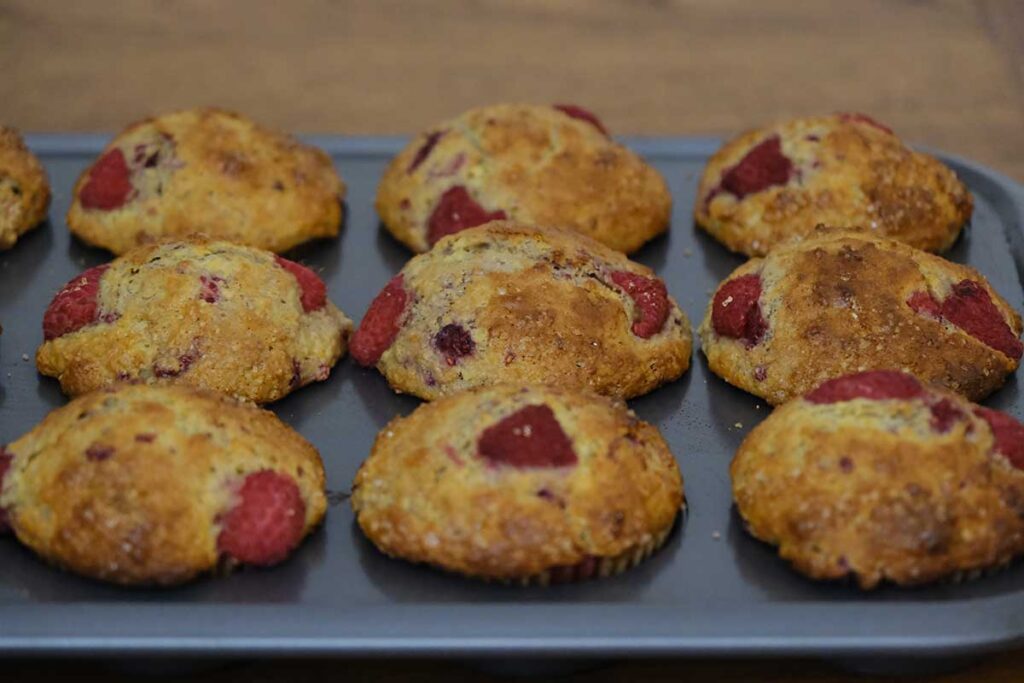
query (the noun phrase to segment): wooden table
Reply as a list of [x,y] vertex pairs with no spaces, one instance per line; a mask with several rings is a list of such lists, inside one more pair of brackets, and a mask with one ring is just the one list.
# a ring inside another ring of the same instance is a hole
[[[493,101],[576,102],[594,109],[616,133],[721,135],[779,117],[812,112],[862,110],[891,125],[908,140],[965,155],[1024,181],[1024,3],[1011,0],[808,2],[625,0],[450,0],[440,1],[362,0],[302,3],[186,0],[99,2],[0,0],[0,120],[31,131],[116,130],[128,121],[154,112],[198,104],[216,104],[244,111],[258,120],[294,131],[365,134],[408,133],[475,104]],[[814,662],[661,662],[628,663],[570,678],[591,683],[614,680],[831,681],[850,680]],[[282,663],[202,674],[198,680],[223,681],[327,677],[438,680],[470,672],[453,664],[424,662]],[[994,657],[967,672],[935,681],[1017,681],[1024,677],[1024,654]],[[36,671],[58,679],[82,675],[82,666],[23,663],[5,666],[4,680]]]

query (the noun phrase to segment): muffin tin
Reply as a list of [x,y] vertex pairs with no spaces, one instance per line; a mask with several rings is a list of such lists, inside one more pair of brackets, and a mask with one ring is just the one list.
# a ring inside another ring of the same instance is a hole
[[[376,370],[361,368],[345,357],[327,382],[311,385],[269,407],[321,449],[332,497],[326,523],[285,565],[269,570],[249,570],[169,590],[129,590],[99,584],[47,567],[10,537],[0,538],[0,654],[153,655],[349,655],[391,653],[448,656],[556,656],[776,654],[849,655],[955,655],[1005,647],[1024,639],[1024,563],[972,582],[906,590],[887,587],[865,595],[851,585],[814,583],[793,572],[774,552],[745,533],[731,505],[727,465],[744,435],[770,411],[764,403],[712,377],[698,349],[684,378],[630,403],[639,415],[659,426],[681,464],[690,510],[662,550],[634,570],[613,578],[545,588],[483,584],[383,557],[360,535],[345,496],[357,467],[367,455],[377,430],[395,415],[411,412],[418,400],[393,394]],[[15,439],[65,400],[55,381],[37,376],[33,361],[44,309],[57,288],[80,271],[112,258],[71,238],[63,221],[74,179],[103,146],[104,136],[36,135],[27,139],[47,168],[55,191],[50,221],[0,257],[0,443]],[[357,322],[376,293],[412,254],[379,229],[372,202],[378,178],[403,139],[318,137],[308,140],[332,154],[350,190],[341,238],[308,244],[287,254],[321,272],[333,301]],[[686,138],[632,139],[623,139],[664,173],[675,199],[672,229],[634,256],[658,272],[693,322],[699,321],[715,285],[743,261],[693,227],[692,208],[699,173],[718,141]],[[978,268],[1018,311],[1024,309],[1024,187],[969,161],[941,154],[968,185],[977,199],[973,223],[946,257]],[[1024,397],[1015,377],[985,403],[1024,418]]]

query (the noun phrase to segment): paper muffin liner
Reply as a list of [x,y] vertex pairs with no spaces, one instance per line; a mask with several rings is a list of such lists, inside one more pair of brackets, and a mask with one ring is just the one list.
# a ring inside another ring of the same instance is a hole
[[508,583],[515,583],[525,586],[542,586],[583,581],[595,578],[604,578],[620,574],[640,564],[663,546],[675,525],[673,524],[647,542],[635,545],[618,555],[603,558],[591,556],[581,562],[574,565],[554,567],[538,574],[509,580]]

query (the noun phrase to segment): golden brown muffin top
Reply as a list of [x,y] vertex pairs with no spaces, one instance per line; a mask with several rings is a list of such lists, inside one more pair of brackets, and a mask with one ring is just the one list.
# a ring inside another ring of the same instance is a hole
[[679,376],[689,365],[691,335],[688,319],[651,270],[602,245],[571,231],[541,228],[506,222],[496,222],[448,236],[427,253],[413,258],[374,301],[352,338],[352,358],[365,365],[376,365],[396,389],[430,399],[472,387],[507,381],[546,383],[624,397],[636,396]]
[[1018,365],[1021,355],[1021,318],[976,270],[863,231],[821,229],[805,239],[781,245],[762,259],[756,257],[734,271],[716,290],[699,331],[712,370],[732,383],[775,404],[799,396],[824,380],[867,369],[893,369],[909,371],[927,382],[942,385],[977,400],[995,390]]
[[908,374],[875,371],[832,380],[803,397],[781,406],[746,437],[732,464],[733,492],[740,512],[754,536],[778,546],[780,554],[802,572],[818,580],[851,576],[865,589],[886,580],[905,585],[966,576],[1003,565],[1024,549],[1024,427],[1008,415],[973,404],[951,392],[928,388]]
[[637,419],[622,403],[552,387],[500,385],[466,392],[418,407],[411,415],[393,420],[379,434],[370,456],[357,473],[351,501],[361,528],[384,553],[416,562],[423,562],[471,576],[502,579],[528,579],[594,559],[613,558],[660,543],[674,522],[684,499],[679,467],[656,428]]
[[611,140],[595,116],[579,108],[521,104],[499,104],[472,109],[417,136],[390,164],[378,188],[377,209],[390,233],[414,251],[422,252],[446,234],[499,219],[571,228],[622,252],[630,253],[667,228],[672,201],[662,176],[629,150]]
[[68,394],[75,395],[126,379],[183,383],[217,390],[259,402],[271,402],[306,384],[326,379],[336,361],[344,353],[351,322],[328,300],[326,286],[314,272],[304,266],[259,249],[196,236],[184,241],[166,241],[134,249],[110,263],[93,268],[70,281],[56,296],[43,317],[44,340],[35,357],[41,373],[57,377]]
[[[216,567],[225,549],[221,533],[250,476],[267,471],[291,481],[292,494],[300,497],[302,517],[297,529],[300,538],[320,522],[326,509],[323,468],[315,448],[271,413],[214,393],[177,386],[121,385],[80,397],[49,414],[38,426],[3,449],[6,474],[0,478],[0,503],[17,538],[50,561],[87,576],[125,584],[175,584]],[[273,522],[274,508],[267,503],[265,521]],[[274,524],[260,529],[269,538],[274,539]]]
[[699,185],[695,210],[696,222],[732,250],[759,257],[784,240],[811,232],[817,224],[855,225],[928,251],[941,252],[949,248],[971,216],[973,204],[971,195],[952,170],[931,156],[910,150],[891,130],[863,114],[840,114],[792,119],[743,133],[724,145],[709,161]]
[[96,161],[78,179],[68,217],[70,230],[86,241],[119,254],[139,245],[165,237],[182,237],[199,232],[230,241],[281,252],[313,238],[338,235],[345,188],[329,156],[282,133],[263,128],[242,115],[213,108],[199,108],[170,113],[136,122],[115,137]]
[[39,161],[28,148],[16,130],[0,124],[0,250],[12,247],[20,235],[44,221],[50,200],[50,186],[44,169]]

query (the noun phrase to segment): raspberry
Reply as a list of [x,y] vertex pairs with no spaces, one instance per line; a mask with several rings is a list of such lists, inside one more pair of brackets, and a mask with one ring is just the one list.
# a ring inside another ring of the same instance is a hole
[[763,317],[759,302],[762,289],[760,275],[752,274],[739,277],[729,281],[722,285],[714,296],[712,314],[713,328],[718,335],[745,341],[747,348],[755,346],[761,341],[768,328],[768,324]]
[[221,529],[217,543],[220,551],[241,563],[266,566],[275,564],[285,559],[301,540],[305,526],[305,505],[298,487],[291,477],[269,470],[262,470],[246,477],[238,493],[239,500],[221,519]]
[[88,172],[88,180],[79,192],[79,201],[84,209],[112,210],[123,206],[127,201],[133,189],[130,179],[130,173],[123,152],[116,148],[107,152],[96,161]]
[[952,292],[946,299],[939,303],[926,292],[915,292],[907,301],[907,305],[919,314],[931,317],[945,319],[993,349],[997,350],[1009,357],[1019,360],[1024,354],[1024,346],[1009,327],[1003,315],[995,305],[986,289],[975,281],[964,280],[952,286]]
[[101,277],[110,264],[104,264],[90,269],[68,282],[58,293],[51,302],[44,315],[43,322],[44,339],[48,341],[78,330],[98,320],[98,305],[97,298]]
[[444,134],[444,131],[436,131],[429,134],[424,142],[419,148],[407,169],[407,174],[411,174],[425,161]]
[[445,357],[448,366],[454,366],[461,358],[472,354],[475,348],[475,344],[470,333],[459,324],[447,324],[434,337],[434,345]]
[[176,377],[188,371],[192,364],[201,357],[202,353],[200,347],[201,341],[196,337],[191,343],[188,350],[177,358],[177,366],[163,366],[159,364],[154,364],[153,369],[154,375],[158,378],[171,378]]
[[924,389],[916,378],[906,373],[889,370],[874,370],[849,375],[826,381],[803,397],[808,401],[817,404],[828,404],[853,400],[859,398],[874,400],[899,399],[907,400],[926,396]]
[[552,410],[546,405],[530,405],[514,413],[483,431],[478,442],[478,454],[490,464],[497,466],[503,465],[518,468],[551,467],[563,467],[575,465],[578,461],[571,442],[559,424]]
[[923,291],[919,291],[912,294],[907,301],[907,305],[917,313],[928,317],[941,318],[941,305],[932,297],[930,293]]
[[218,276],[200,275],[200,288],[199,299],[208,303],[216,303],[220,298],[219,284],[225,280]]
[[726,171],[721,179],[721,187],[740,199],[749,194],[759,192],[771,186],[786,184],[792,176],[794,170],[791,160],[782,154],[780,137],[776,135],[765,140],[754,147],[737,164]]
[[453,186],[443,194],[428,220],[428,241],[431,246],[445,236],[492,221],[506,218],[505,212],[501,210],[490,212],[477,203],[463,186]]
[[365,366],[375,365],[383,354],[393,343],[400,329],[400,319],[405,309],[408,299],[408,294],[404,288],[404,276],[400,274],[394,277],[377,296],[371,304],[350,341],[350,353],[357,362]]
[[601,132],[607,136],[608,132],[596,115],[584,108],[576,105],[566,104],[555,104],[553,107],[573,118],[585,121],[591,124]]
[[995,451],[1006,457],[1015,468],[1024,469],[1024,426],[1018,421],[1005,413],[976,405],[974,410],[975,414],[986,421],[991,429],[995,440]]
[[889,134],[894,134],[893,130],[874,119],[862,113],[843,112],[838,114],[841,121],[846,122],[854,122],[866,124]]
[[635,318],[632,325],[632,331],[636,336],[647,339],[661,331],[669,315],[669,304],[665,284],[658,278],[649,278],[625,271],[616,271],[611,274],[612,281],[633,299],[635,307]]
[[952,401],[944,397],[936,401],[930,403],[929,408],[932,414],[931,427],[936,431],[940,433],[948,432],[953,425],[955,423],[964,417],[963,411]]
[[85,453],[87,459],[94,462],[101,462],[106,460],[113,456],[115,452],[115,448],[112,446],[101,444],[92,444],[87,449]]
[[969,280],[964,280],[952,287],[952,294],[942,302],[942,317],[989,346],[1019,361],[1024,353],[1024,346],[1009,328],[1003,315],[995,305],[987,291],[979,283]]
[[[13,459],[13,455],[2,446],[0,446],[0,493],[2,493],[4,479]],[[9,527],[6,508],[0,507],[0,535],[8,531]]]
[[301,303],[304,311],[308,313],[319,309],[325,306],[327,300],[325,283],[310,269],[298,263],[275,255],[275,260],[279,266],[291,273],[297,281],[301,289]]

